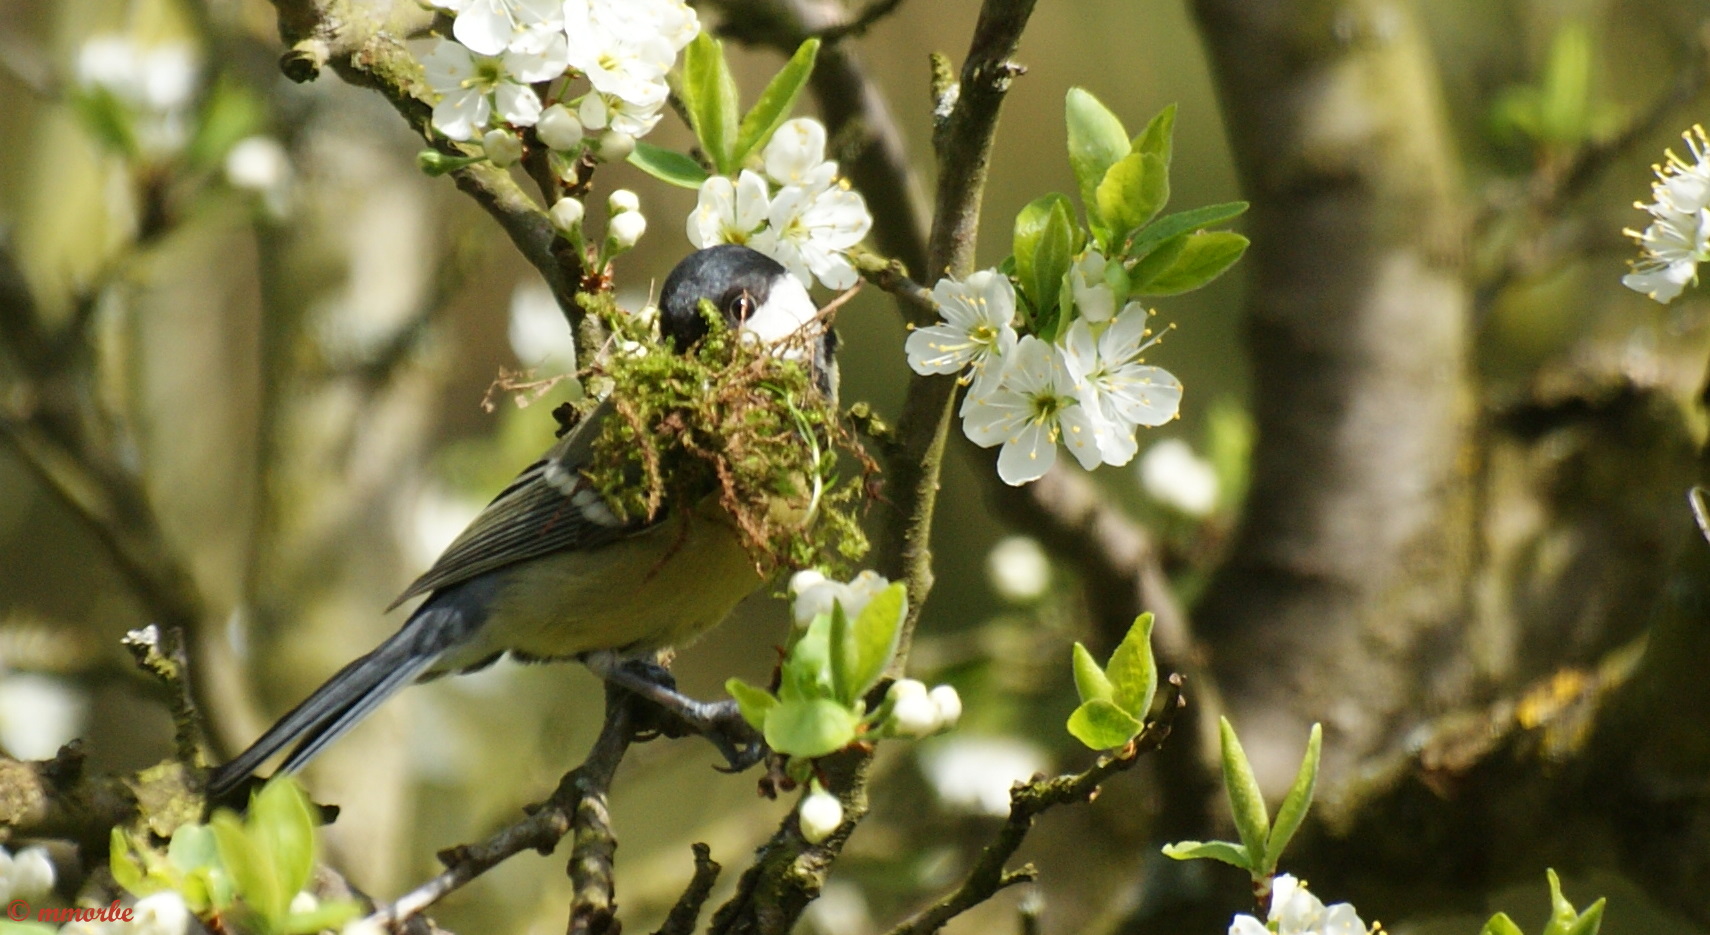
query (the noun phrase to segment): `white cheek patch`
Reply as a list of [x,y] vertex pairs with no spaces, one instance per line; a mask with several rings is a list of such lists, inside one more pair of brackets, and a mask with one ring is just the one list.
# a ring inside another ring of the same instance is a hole
[[[818,309],[805,287],[792,275],[784,274],[773,281],[767,298],[742,325],[741,330],[767,344],[773,344],[796,333],[817,319]],[[800,356],[798,351],[788,356]]]

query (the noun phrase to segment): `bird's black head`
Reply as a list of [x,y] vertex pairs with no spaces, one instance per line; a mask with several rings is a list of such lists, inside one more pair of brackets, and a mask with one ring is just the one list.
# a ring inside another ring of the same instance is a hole
[[699,308],[702,299],[712,302],[730,328],[750,331],[767,341],[775,341],[800,329],[816,315],[818,310],[804,288],[781,264],[751,248],[729,243],[699,250],[680,261],[664,281],[659,305],[661,334],[682,351],[705,336],[709,327]]
[[782,264],[746,246],[729,244],[701,249],[681,260],[665,279],[659,302],[661,335],[676,348],[683,351],[706,336],[709,327],[699,308],[703,299],[712,303],[730,328],[751,333],[764,342],[773,344],[809,326],[813,363],[823,390],[834,395],[835,379],[833,353],[836,339],[830,329],[814,321],[819,310],[803,285]]

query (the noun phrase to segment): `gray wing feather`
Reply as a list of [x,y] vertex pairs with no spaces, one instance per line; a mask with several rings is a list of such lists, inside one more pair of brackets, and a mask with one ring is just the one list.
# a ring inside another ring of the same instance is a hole
[[640,519],[615,524],[610,516],[599,515],[600,505],[590,509],[572,499],[579,491],[588,490],[587,496],[597,496],[579,473],[589,460],[599,426],[613,409],[609,401],[602,401],[569,434],[495,498],[452,543],[429,570],[408,587],[388,609],[415,597],[508,565],[553,552],[596,548],[651,527],[656,523]]

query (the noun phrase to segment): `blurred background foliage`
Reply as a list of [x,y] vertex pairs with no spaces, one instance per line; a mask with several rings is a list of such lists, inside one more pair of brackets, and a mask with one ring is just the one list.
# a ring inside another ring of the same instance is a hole
[[[273,8],[259,0],[0,0],[0,236],[47,322],[87,333],[111,462],[142,480],[147,504],[201,596],[198,680],[227,753],[399,623],[382,609],[494,491],[546,443],[563,384],[521,409],[488,387],[507,369],[548,377],[573,367],[552,298],[487,217],[448,183],[417,172],[413,138],[378,97],[328,78],[300,87],[280,76]],[[1493,219],[1464,248],[1478,284],[1471,348],[1482,400],[1525,400],[1552,379],[1628,382],[1661,389],[1700,433],[1696,396],[1710,339],[1701,297],[1661,307],[1619,286],[1650,164],[1705,107],[1701,91],[1610,161],[1588,190],[1538,216],[1511,209],[1537,177],[1632,124],[1680,78],[1710,5],[1691,0],[1435,0],[1391,11],[1421,20],[1434,59],[1460,182]],[[1010,779],[1086,760],[1061,727],[1073,705],[1067,649],[1075,638],[1096,642],[1074,573],[993,518],[982,495],[992,455],[968,449],[947,469],[935,538],[937,582],[913,662],[916,675],[955,682],[969,711],[955,734],[880,756],[873,817],[858,831],[807,925],[828,935],[870,932],[955,880],[992,829]],[[344,806],[328,837],[332,860],[371,893],[390,894],[436,869],[433,852],[491,830],[580,759],[596,729],[599,686],[580,668],[504,665],[407,692],[308,771],[316,798]],[[11,447],[0,445],[0,746],[19,758],[45,757],[70,736],[85,737],[92,770],[135,770],[171,750],[167,712],[119,650],[120,634],[160,616],[93,532]],[[1008,95],[983,217],[982,266],[1003,259],[1014,213],[1043,191],[1074,189],[1063,147],[1062,100],[1069,86],[1089,87],[1131,126],[1178,102],[1173,203],[1183,207],[1245,198],[1192,10],[1173,0],[1044,0],[1020,50],[1028,70]],[[1178,593],[1193,601],[1236,526],[1252,443],[1241,314],[1248,279],[1240,267],[1212,287],[1159,305],[1175,329],[1152,357],[1187,385],[1182,420],[1141,440],[1155,455],[1094,476],[1100,490],[1153,530]],[[620,775],[613,801],[620,903],[630,927],[655,925],[690,875],[689,840],[734,868],[790,806],[757,798],[750,778],[715,775],[706,746],[681,741],[638,747]],[[953,925],[961,933],[1014,925],[1018,899],[1041,901],[1048,931],[1111,931],[1136,910],[1144,868],[1155,862],[1155,784],[1142,771],[1114,782],[1090,808],[1053,812],[1020,855],[1045,869],[1034,893],[1010,892]],[[889,96],[918,167],[930,167],[927,53],[961,53],[978,7],[974,0],[908,1],[859,40],[860,54]],[[569,888],[559,860],[522,857],[454,895],[435,914],[454,931],[543,931],[560,926]],[[841,314],[843,395],[894,416],[906,377],[898,317],[880,292],[868,288]],[[730,674],[764,682],[786,621],[781,602],[761,594],[677,663],[686,690],[710,697]],[[621,301],[636,307],[689,246],[680,225],[693,199],[622,166],[599,171],[595,198],[616,185],[640,191],[650,233],[618,266]],[[1467,891],[1459,905],[1405,919],[1361,902],[1392,931],[1474,931],[1483,904],[1500,904],[1531,930],[1544,910],[1538,862],[1507,892]],[[1606,869],[1578,879],[1565,867],[1574,901],[1609,895],[1608,932],[1699,931]],[[92,100],[90,43],[119,39],[161,83],[137,102]],[[11,413],[40,402],[13,359],[0,357],[0,396]],[[1618,463],[1581,478],[1567,498],[1611,496],[1631,479]],[[747,49],[736,57],[749,96],[779,62]],[[1661,474],[1690,473],[1691,445],[1658,442]],[[128,136],[110,126],[113,106],[147,129]],[[1634,533],[1649,543],[1687,528],[1683,509],[1671,527]],[[688,131],[667,123],[655,142],[683,147]],[[1634,494],[1679,505],[1678,488]],[[1544,543],[1532,562],[1561,561]],[[1336,880],[1312,880],[1327,900]]]

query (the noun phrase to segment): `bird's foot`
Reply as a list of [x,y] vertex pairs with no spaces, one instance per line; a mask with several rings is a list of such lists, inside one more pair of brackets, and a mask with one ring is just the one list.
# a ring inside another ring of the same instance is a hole
[[622,659],[613,654],[591,654],[585,661],[588,666],[608,683],[652,703],[639,713],[639,730],[674,737],[700,734],[717,748],[728,764],[722,771],[741,772],[764,759],[768,751],[763,738],[743,717],[735,701],[705,702],[690,698],[677,691],[672,674],[661,665],[647,660]]

